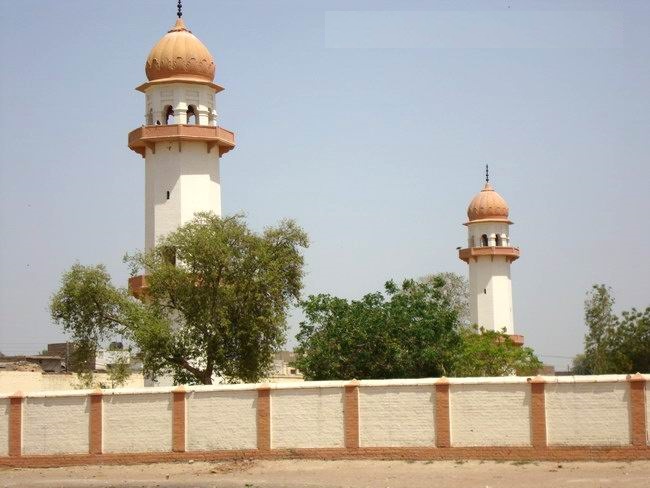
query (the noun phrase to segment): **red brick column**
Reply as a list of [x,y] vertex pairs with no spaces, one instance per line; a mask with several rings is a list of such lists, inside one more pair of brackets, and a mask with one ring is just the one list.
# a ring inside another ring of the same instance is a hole
[[9,417],[8,444],[8,451],[10,457],[22,456],[22,418],[24,395],[20,392],[16,392],[14,395],[10,396]]
[[103,413],[102,398],[103,395],[101,390],[96,390],[89,395],[90,410],[89,419],[89,454],[102,454],[102,449],[103,422],[102,417]]
[[451,447],[450,422],[450,404],[449,383],[447,379],[443,377],[435,384],[435,399],[436,403],[435,420],[436,442],[436,447],[442,448],[447,447]]
[[183,386],[178,386],[172,393],[172,452],[185,452],[186,448],[186,392]]
[[538,376],[530,380],[531,390],[531,404],[530,408],[531,424],[531,438],[532,446],[536,448],[545,448],[547,445],[546,418],[545,399],[545,380]]
[[263,451],[267,451],[271,449],[271,408],[270,387],[267,385],[263,385],[258,388],[257,411],[257,449]]
[[360,433],[359,428],[359,390],[358,381],[354,380],[344,387],[344,433],[345,447],[349,449],[355,449],[359,448],[359,437]]
[[630,405],[632,445],[638,447],[645,447],[647,444],[646,436],[648,419],[646,419],[646,399],[645,390],[646,382],[643,375],[638,373],[633,375],[628,376],[630,387]]

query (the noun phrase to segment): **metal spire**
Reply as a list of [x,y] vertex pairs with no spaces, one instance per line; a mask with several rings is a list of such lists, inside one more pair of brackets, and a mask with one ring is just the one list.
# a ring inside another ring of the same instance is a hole
[[485,169],[485,173],[486,183],[489,183],[489,169],[488,164],[486,164]]
[[177,7],[177,14],[178,18],[181,18],[182,16],[182,4],[181,0],[178,0]]

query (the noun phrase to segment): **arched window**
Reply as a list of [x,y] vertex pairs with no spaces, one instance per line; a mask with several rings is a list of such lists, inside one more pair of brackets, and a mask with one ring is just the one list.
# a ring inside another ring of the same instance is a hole
[[187,124],[198,124],[198,118],[197,114],[196,109],[193,105],[189,105],[187,111]]
[[502,240],[501,235],[497,234],[496,237],[496,246],[498,247],[502,246]]
[[175,124],[174,117],[174,111],[172,107],[168,105],[165,109],[165,125]]
[[487,247],[488,245],[488,238],[487,234],[483,234],[481,237],[481,244],[483,247]]
[[149,125],[153,125],[153,111],[154,110],[150,109],[147,115],[146,124]]

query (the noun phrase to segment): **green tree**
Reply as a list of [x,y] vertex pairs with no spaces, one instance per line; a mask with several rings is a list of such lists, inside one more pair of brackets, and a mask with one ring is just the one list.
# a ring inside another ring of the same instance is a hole
[[466,376],[481,376],[534,375],[542,368],[543,364],[536,356],[531,348],[517,345],[504,332],[491,331],[475,328],[464,328],[461,333],[463,339],[456,355],[452,375],[461,377]]
[[415,281],[407,280],[398,288],[392,281],[386,284],[385,292],[368,294],[361,299],[351,301],[323,294],[308,297],[302,304],[305,320],[301,322],[298,336],[297,358],[294,363],[309,380],[345,379],[368,379],[449,376],[494,376],[516,374],[528,375],[536,373],[542,365],[531,349],[519,347],[504,333],[483,331],[461,324],[458,317],[467,304],[466,287],[457,275],[442,273]]
[[246,226],[242,216],[220,218],[212,214],[203,213],[163,239],[149,252],[126,256],[133,275],[146,268],[148,289],[144,301],[133,299],[125,289],[113,286],[105,267],[75,265],[63,276],[61,288],[52,298],[50,306],[52,318],[77,341],[96,345],[116,338],[125,339],[139,349],[146,375],[156,376],[172,372],[177,382],[210,384],[215,375],[230,381],[256,381],[268,371],[274,353],[284,342],[288,306],[299,298],[303,274],[303,257],[300,249],[308,246],[307,235],[292,221],[284,221],[260,234],[255,233]]
[[579,355],[573,360],[572,371],[576,374],[597,374],[645,372],[650,371],[650,306],[642,311],[633,308],[629,311],[623,311],[619,318],[613,311],[615,301],[611,288],[603,284],[594,285],[587,295],[585,302],[585,321],[587,329],[584,354]]
[[460,338],[456,311],[451,307],[443,295],[443,282],[439,278],[430,283],[416,282],[408,279],[399,288],[392,280],[385,284],[385,293],[378,292],[366,295],[359,300],[350,301],[322,294],[308,297],[302,304],[306,320],[300,323],[296,365],[310,380],[427,377],[448,374]]
[[620,359],[623,372],[633,373],[638,372],[646,373],[650,372],[650,307],[646,307],[642,312],[634,308],[629,311],[624,311],[621,316],[617,332],[616,348],[619,350],[617,355]]
[[470,326],[471,324],[469,301],[469,284],[467,278],[459,274],[451,272],[442,272],[424,276],[418,281],[430,283],[434,283],[438,279],[442,279],[444,283],[441,289],[443,296],[457,312],[459,322],[461,326]]
[[107,366],[108,378],[111,384],[110,388],[117,388],[123,386],[131,375],[130,358],[126,355],[117,355],[115,362]]
[[586,367],[596,374],[602,374],[617,369],[613,363],[613,345],[611,340],[618,325],[618,319],[613,310],[615,300],[609,287],[602,284],[593,286],[586,299],[584,307],[585,315],[585,321],[588,331],[585,337],[585,351]]

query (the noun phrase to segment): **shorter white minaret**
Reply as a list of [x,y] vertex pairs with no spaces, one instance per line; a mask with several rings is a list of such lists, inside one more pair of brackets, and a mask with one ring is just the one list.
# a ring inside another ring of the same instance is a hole
[[519,249],[512,246],[508,227],[513,223],[508,219],[509,211],[507,203],[489,184],[489,177],[486,166],[486,182],[484,187],[471,201],[467,210],[468,221],[464,224],[468,229],[468,246],[459,250],[459,258],[469,264],[470,304],[471,322],[487,330],[504,331],[517,343],[523,343],[523,337],[514,335],[511,276],[509,267],[513,261],[519,258]]

